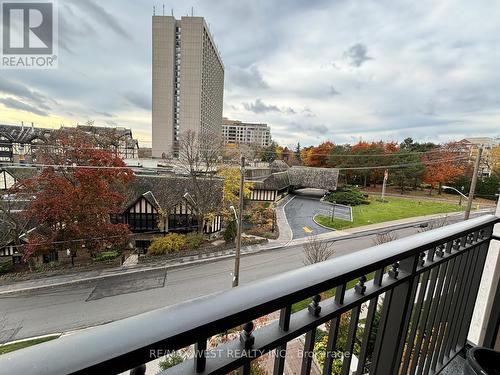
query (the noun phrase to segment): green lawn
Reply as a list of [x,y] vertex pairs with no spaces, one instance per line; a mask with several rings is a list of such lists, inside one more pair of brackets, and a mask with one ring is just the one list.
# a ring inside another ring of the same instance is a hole
[[453,204],[423,200],[388,197],[386,203],[379,202],[373,197],[369,197],[370,204],[357,206],[353,207],[353,222],[335,219],[332,222],[328,216],[318,215],[314,219],[322,225],[336,229],[344,229],[351,228],[388,221],[427,215],[460,211],[465,209],[457,205]]
[[0,345],[0,355],[4,354],[38,344],[56,339],[61,335],[51,335],[53,336],[48,336],[46,337],[23,341],[10,344]]

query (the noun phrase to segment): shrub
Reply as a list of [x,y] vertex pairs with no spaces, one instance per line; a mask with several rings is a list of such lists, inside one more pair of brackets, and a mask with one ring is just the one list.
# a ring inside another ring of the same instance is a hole
[[94,257],[94,261],[99,262],[106,261],[114,259],[119,255],[117,251],[106,251],[98,254]]
[[224,232],[223,236],[225,241],[229,243],[229,242],[233,242],[235,239],[237,234],[237,230],[236,223],[234,220],[229,222]]
[[150,255],[163,255],[180,251],[186,244],[186,236],[176,233],[171,233],[163,237],[158,237],[154,238],[150,246],[149,246],[147,254]]
[[197,249],[202,245],[204,241],[204,237],[201,233],[192,232],[187,234],[185,238],[186,242],[186,245],[188,249]]
[[369,202],[364,195],[358,188],[354,187],[347,186],[329,194],[326,198],[327,201],[332,202],[336,202],[337,204],[341,204],[351,206],[355,206],[363,204],[369,204]]
[[184,360],[182,356],[176,352],[175,352],[170,355],[166,357],[164,359],[159,362],[159,366],[162,371],[164,371],[168,369],[177,365],[178,364],[183,362]]
[[0,263],[0,274],[6,273],[10,271],[13,267],[13,265],[11,261],[9,260],[8,262]]

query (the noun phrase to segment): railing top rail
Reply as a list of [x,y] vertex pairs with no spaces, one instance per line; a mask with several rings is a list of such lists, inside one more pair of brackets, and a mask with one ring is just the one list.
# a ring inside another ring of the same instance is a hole
[[107,369],[105,364],[109,362],[109,373],[113,373],[117,363],[124,369],[130,368],[149,358],[149,348],[170,350],[183,347],[268,313],[373,271],[390,263],[418,253],[475,230],[491,226],[500,220],[491,214],[479,217],[362,250],[350,254],[267,278],[253,283],[138,315],[25,349],[0,356],[0,369],[6,373],[19,374],[63,374],[86,373],[90,367],[100,364],[99,370]]

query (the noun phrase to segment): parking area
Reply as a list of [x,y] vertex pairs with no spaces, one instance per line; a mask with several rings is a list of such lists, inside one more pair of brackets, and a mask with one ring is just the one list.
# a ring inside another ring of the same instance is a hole
[[293,234],[293,239],[302,238],[311,235],[316,235],[332,231],[331,230],[318,225],[313,221],[313,217],[318,214],[328,215],[331,210],[331,205],[321,202],[320,200],[324,193],[324,191],[313,189],[303,189],[298,191],[297,191],[293,199],[287,203],[284,210],[289,225]]

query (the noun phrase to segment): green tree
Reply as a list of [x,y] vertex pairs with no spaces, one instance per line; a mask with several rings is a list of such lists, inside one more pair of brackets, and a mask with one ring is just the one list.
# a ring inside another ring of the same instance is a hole
[[300,142],[298,142],[294,151],[294,155],[297,162],[301,163],[301,147]]
[[261,159],[263,161],[268,162],[272,162],[278,158],[278,155],[277,150],[278,146],[276,142],[273,141],[270,145],[262,150]]
[[389,170],[389,179],[400,188],[402,194],[404,194],[406,187],[412,183],[416,186],[417,181],[421,180],[426,169],[424,165],[421,161],[421,155],[403,149],[391,156],[391,165],[397,165],[400,167]]

